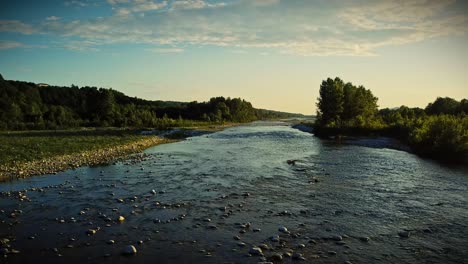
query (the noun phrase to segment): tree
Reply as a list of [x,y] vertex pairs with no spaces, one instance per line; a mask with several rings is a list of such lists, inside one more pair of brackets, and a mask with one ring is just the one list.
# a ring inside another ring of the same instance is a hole
[[460,103],[454,99],[448,97],[442,98],[443,97],[438,97],[433,103],[429,103],[425,109],[426,113],[430,115],[449,114],[455,114],[458,112],[456,111],[460,109]]
[[322,126],[333,126],[331,127],[339,126],[340,121],[340,117],[343,111],[344,105],[344,89],[343,91],[344,82],[340,78],[336,77],[334,80],[330,78],[326,80],[322,81],[320,88],[320,96],[318,99],[317,107],[318,107],[317,113],[317,117],[319,122]]

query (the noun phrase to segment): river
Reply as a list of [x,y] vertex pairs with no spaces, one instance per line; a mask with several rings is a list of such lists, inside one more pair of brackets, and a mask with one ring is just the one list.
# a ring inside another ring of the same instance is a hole
[[[462,263],[468,260],[468,172],[467,167],[449,167],[402,151],[365,144],[352,144],[324,141],[281,122],[255,122],[248,125],[229,128],[221,132],[189,138],[180,142],[156,146],[146,150],[143,158],[97,167],[84,167],[53,175],[46,175],[0,184],[0,237],[4,243],[2,263],[171,263],[257,263],[263,261],[287,263],[309,263]],[[127,245],[134,245],[138,252],[132,256],[122,256],[122,249]],[[248,254],[251,248],[260,246],[264,256]],[[288,232],[280,232],[279,227],[286,227]],[[298,255],[289,258],[286,252]],[[126,220],[117,221],[121,215]]]

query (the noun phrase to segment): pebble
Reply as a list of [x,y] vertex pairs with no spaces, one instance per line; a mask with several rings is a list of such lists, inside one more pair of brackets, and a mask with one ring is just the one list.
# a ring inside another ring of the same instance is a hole
[[410,233],[411,232],[407,231],[402,230],[404,231],[399,231],[398,234],[401,238],[408,238],[410,237]]
[[263,250],[269,250],[269,246],[266,244],[259,244],[261,245],[257,246]]
[[252,247],[249,251],[250,254],[255,255],[263,255],[263,254],[262,250],[258,247]]
[[125,221],[125,218],[123,216],[119,216],[118,221],[121,222]]
[[289,232],[287,228],[283,226],[280,226],[278,229],[278,231],[284,233],[288,233]]
[[240,240],[240,237],[238,236],[233,236],[234,240]]
[[359,241],[366,242],[370,241],[370,238],[368,237],[360,237],[359,239],[361,240]]
[[92,229],[88,229],[86,233],[89,235],[95,235],[97,231],[98,230]]
[[108,239],[107,244],[113,244],[116,242],[113,240],[109,240]]
[[280,240],[280,239],[279,235],[275,235],[271,237],[270,236],[270,240],[273,242],[279,242]]
[[272,260],[279,261],[280,261],[284,258],[283,257],[281,254],[277,253],[276,253],[271,256]]
[[300,253],[296,253],[298,252],[294,253],[292,256],[292,259],[297,260],[299,260],[303,258],[302,254]]
[[338,235],[334,236],[331,238],[336,241],[342,241],[343,239],[343,237]]
[[122,253],[124,255],[135,255],[137,253],[137,249],[132,245],[127,245],[127,246],[123,248]]
[[297,248],[305,248],[306,247],[305,244],[299,244],[298,243]]
[[236,244],[240,247],[244,247],[247,245],[243,242],[239,242]]
[[207,226],[208,229],[213,229],[211,230],[217,229],[217,226],[212,224]]
[[253,232],[259,232],[262,230],[259,228],[255,228],[254,227]]

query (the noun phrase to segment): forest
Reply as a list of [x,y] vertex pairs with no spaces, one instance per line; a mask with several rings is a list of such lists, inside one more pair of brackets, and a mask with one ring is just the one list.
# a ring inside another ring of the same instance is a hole
[[334,79],[329,78],[321,83],[317,107],[317,118],[314,129],[316,135],[322,137],[349,135],[379,135],[397,138],[408,144],[416,153],[434,158],[455,161],[468,159],[468,102],[465,98],[460,101],[447,97],[439,97],[433,102],[428,104],[424,109],[406,107],[378,109],[378,98],[373,95],[371,91],[362,86],[356,86],[349,82],[345,82],[338,77]]
[[285,118],[299,115],[281,112],[254,108],[251,103],[239,98],[214,97],[207,102],[191,102],[151,101],[127,96],[117,90],[93,87],[78,87],[74,85],[70,87],[64,87],[44,85],[40,86],[34,83],[19,81],[13,81],[5,80],[0,74],[0,130],[27,130],[60,129],[83,127],[141,127],[164,129],[172,127],[189,125],[194,121],[214,123],[233,122],[247,122],[260,119]]

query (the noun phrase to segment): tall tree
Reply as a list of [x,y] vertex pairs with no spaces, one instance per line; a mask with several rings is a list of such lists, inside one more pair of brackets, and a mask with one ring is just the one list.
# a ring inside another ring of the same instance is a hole
[[318,99],[317,108],[318,106],[317,114],[318,120],[321,125],[326,126],[339,126],[340,121],[340,117],[343,111],[344,105],[344,82],[340,78],[336,77],[335,79],[328,78],[327,80],[322,81],[320,88],[320,96]]

